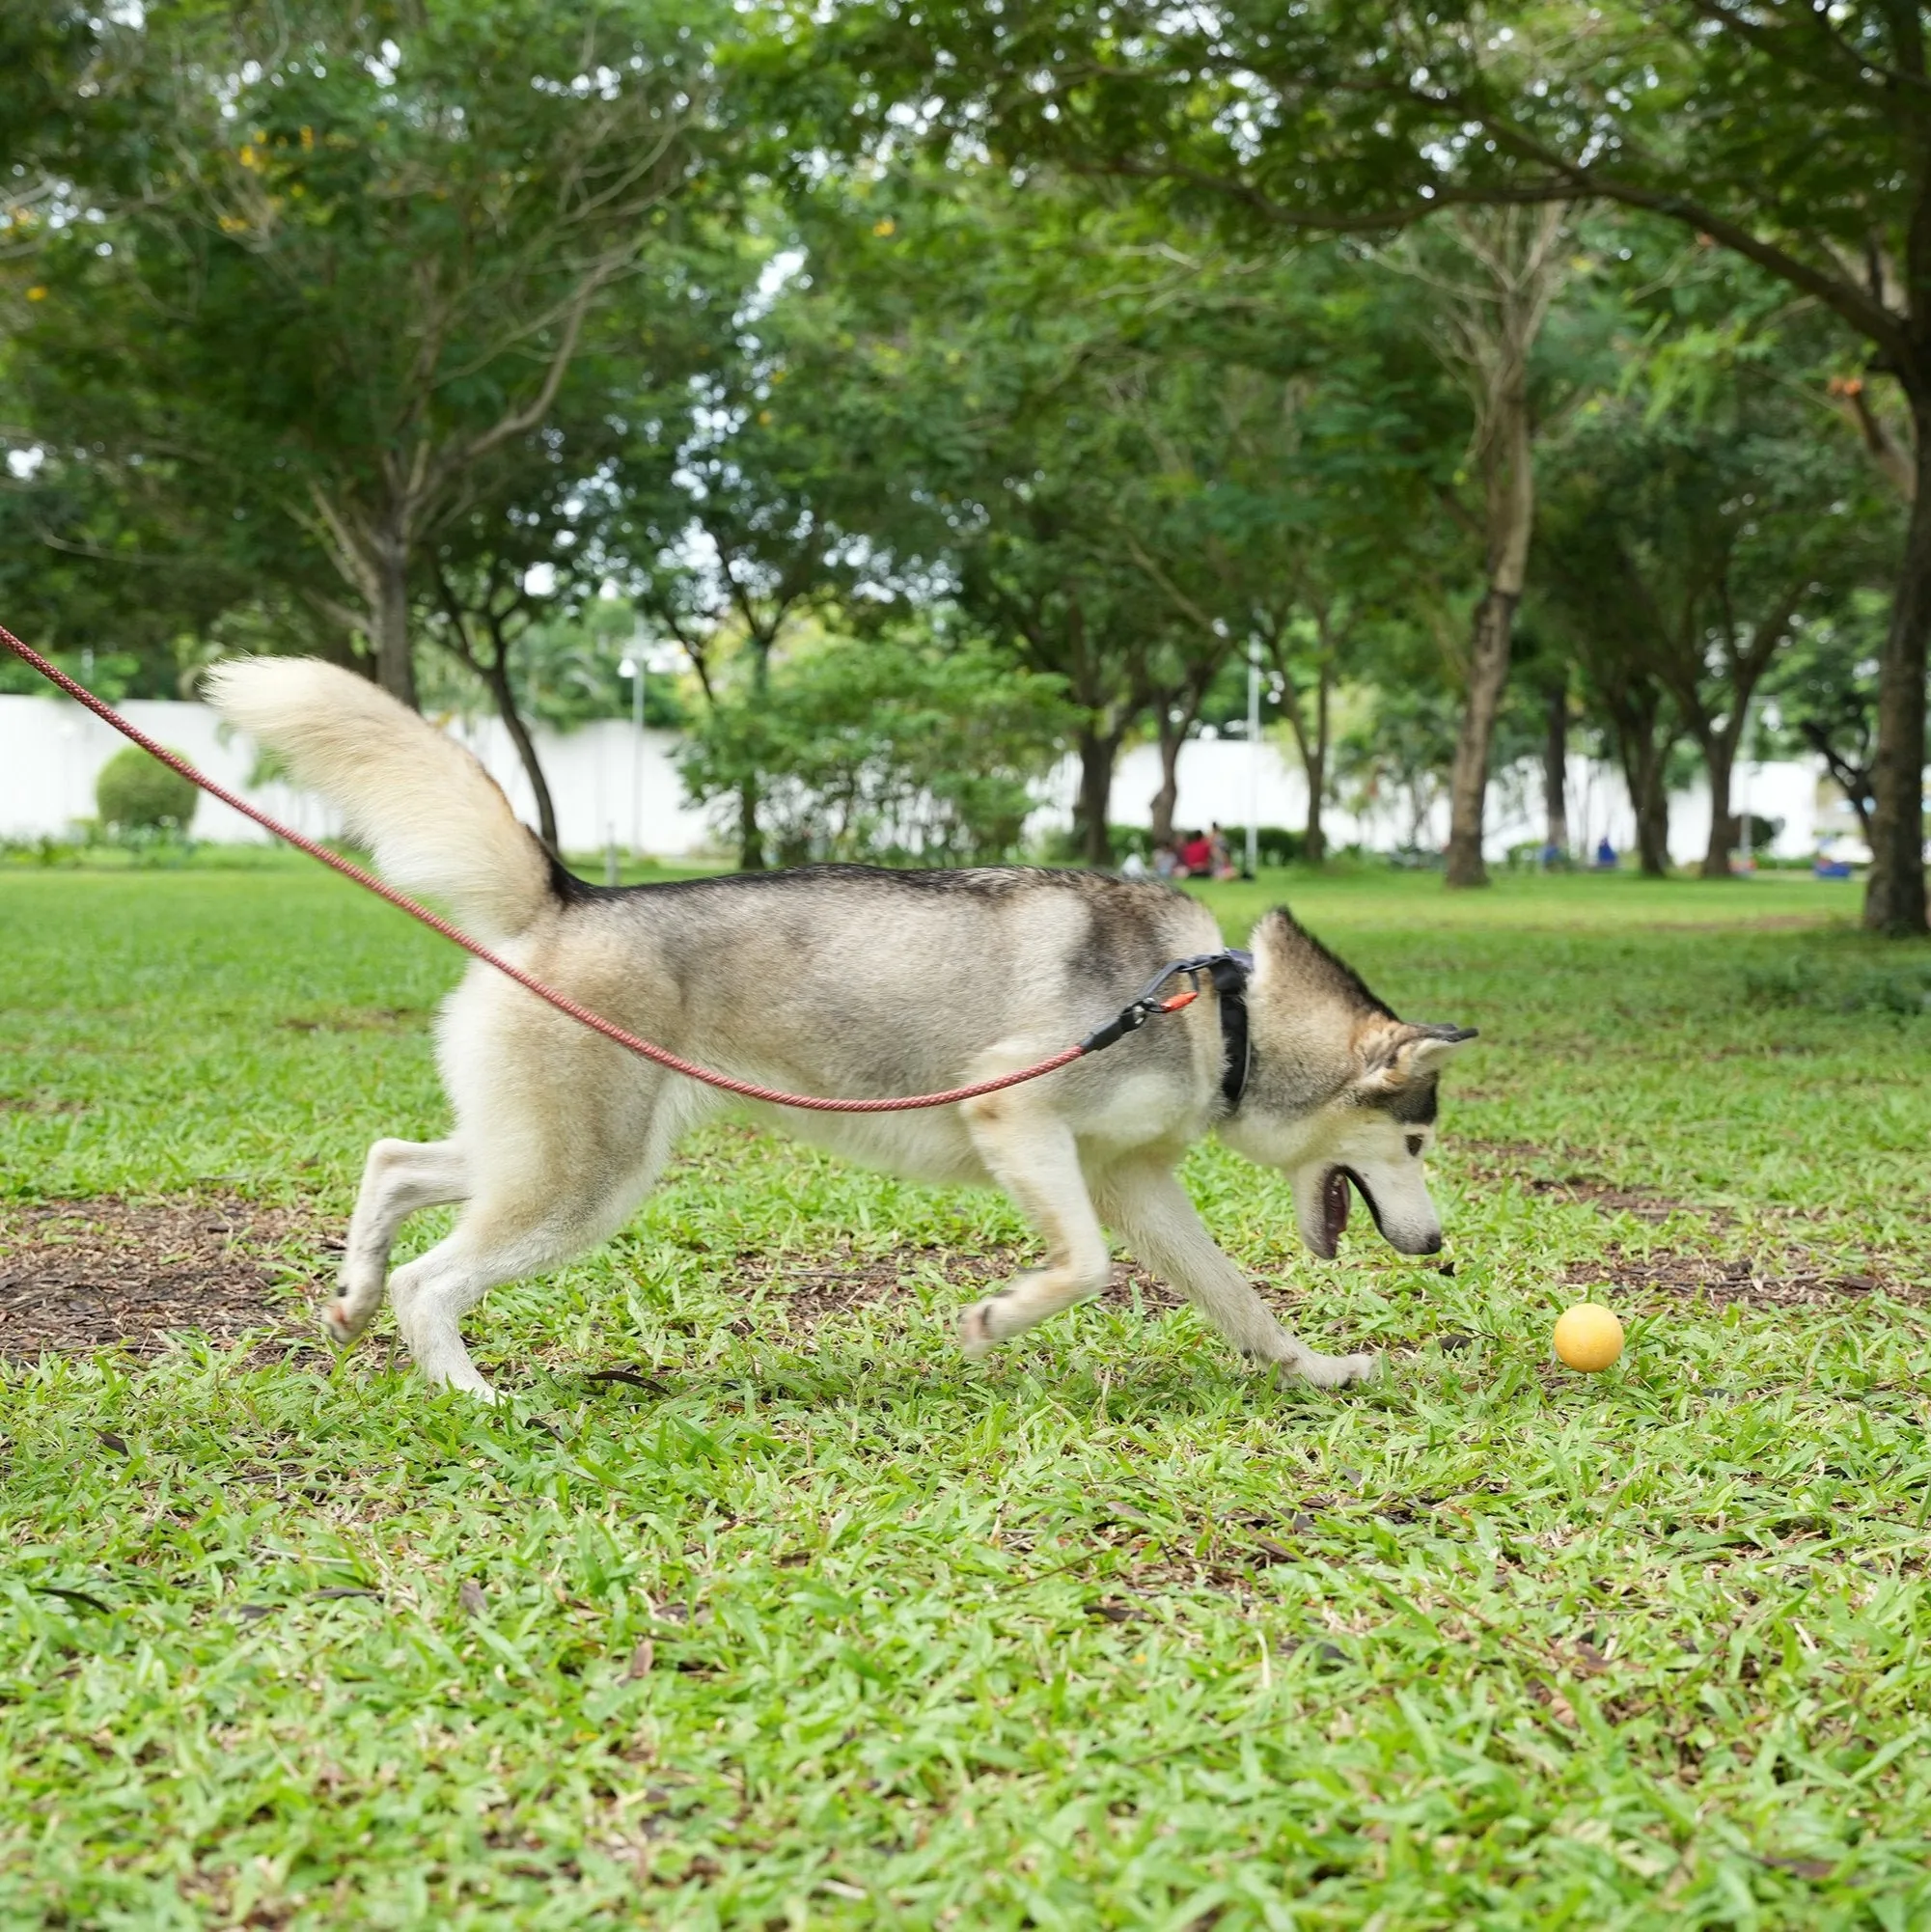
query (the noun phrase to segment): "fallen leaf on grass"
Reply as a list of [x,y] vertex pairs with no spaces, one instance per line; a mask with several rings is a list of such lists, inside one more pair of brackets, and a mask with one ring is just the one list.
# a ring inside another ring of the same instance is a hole
[[1809,1880],[1821,1880],[1831,1877],[1837,1869],[1835,1862],[1821,1859],[1767,1855],[1760,1857],[1760,1863]]
[[588,1372],[583,1379],[594,1383],[621,1384],[637,1388],[652,1394],[667,1395],[672,1393],[665,1383],[637,1369],[626,1367],[610,1367]]
[[473,1616],[483,1615],[487,1610],[487,1598],[481,1587],[473,1580],[465,1580],[460,1587],[457,1594],[459,1606],[465,1615]]
[[1574,1708],[1560,1691],[1539,1679],[1530,1678],[1525,1686],[1531,1698],[1544,1707],[1559,1722],[1566,1725],[1573,1725],[1577,1722]]
[[1579,1674],[1589,1675],[1599,1674],[1610,1669],[1610,1661],[1605,1653],[1593,1642],[1587,1640],[1580,1640],[1574,1646],[1572,1665]]
[[626,1679],[636,1681],[648,1677],[653,1670],[655,1654],[653,1639],[647,1637],[640,1641],[632,1652],[625,1670]]

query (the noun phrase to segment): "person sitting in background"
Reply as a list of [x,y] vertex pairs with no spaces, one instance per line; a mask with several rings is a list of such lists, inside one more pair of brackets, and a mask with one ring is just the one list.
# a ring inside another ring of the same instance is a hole
[[1153,869],[1156,876],[1163,880],[1171,879],[1178,873],[1179,866],[1175,841],[1171,837],[1159,842],[1153,847]]
[[1178,847],[1176,877],[1206,877],[1212,875],[1214,861],[1212,845],[1206,834],[1198,830],[1188,835]]
[[1596,869],[1615,869],[1617,855],[1606,833],[1601,840],[1595,853],[1594,865]]
[[1225,880],[1237,877],[1237,869],[1232,861],[1229,841],[1218,820],[1212,822],[1210,838],[1211,875],[1217,879]]

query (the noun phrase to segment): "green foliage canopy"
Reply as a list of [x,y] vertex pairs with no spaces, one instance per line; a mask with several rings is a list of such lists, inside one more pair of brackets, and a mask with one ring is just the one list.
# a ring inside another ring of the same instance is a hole
[[1025,822],[1036,805],[1030,787],[1047,771],[1070,718],[1056,680],[1018,670],[979,645],[941,649],[925,639],[890,635],[871,642],[806,651],[773,669],[768,689],[715,706],[696,723],[682,765],[687,787],[698,800],[733,807],[748,775],[761,782],[760,829],[780,865],[831,860],[910,861],[926,865],[997,864],[1019,856]]

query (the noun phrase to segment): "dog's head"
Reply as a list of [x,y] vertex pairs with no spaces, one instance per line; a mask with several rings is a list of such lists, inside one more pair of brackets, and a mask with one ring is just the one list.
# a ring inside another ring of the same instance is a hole
[[1249,1157],[1283,1170],[1290,1178],[1300,1232],[1313,1254],[1332,1258],[1348,1216],[1351,1190],[1360,1192],[1383,1237],[1404,1255],[1439,1252],[1444,1235],[1426,1186],[1422,1163],[1435,1137],[1440,1071],[1475,1032],[1455,1027],[1404,1023],[1283,909],[1266,914],[1254,932],[1255,972],[1248,994],[1253,1063],[1240,1109],[1221,1127],[1223,1139]]

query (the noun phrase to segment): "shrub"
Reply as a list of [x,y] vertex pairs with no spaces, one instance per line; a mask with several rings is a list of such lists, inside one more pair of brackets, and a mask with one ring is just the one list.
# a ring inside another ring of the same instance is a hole
[[[1304,833],[1296,829],[1262,823],[1256,829],[1256,847],[1259,864],[1265,868],[1281,868],[1299,863],[1304,851]],[[1246,849],[1246,829],[1244,824],[1224,824],[1222,829],[1235,863],[1244,864]]]
[[196,786],[131,744],[111,758],[97,776],[96,787],[97,806],[101,822],[117,832],[185,832],[192,820],[200,797]]

